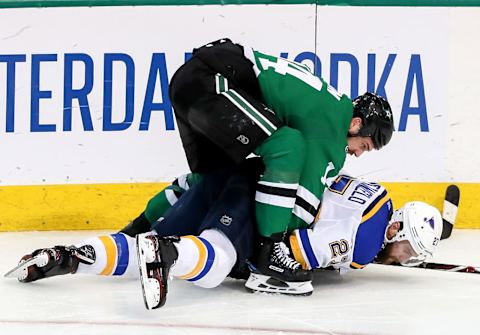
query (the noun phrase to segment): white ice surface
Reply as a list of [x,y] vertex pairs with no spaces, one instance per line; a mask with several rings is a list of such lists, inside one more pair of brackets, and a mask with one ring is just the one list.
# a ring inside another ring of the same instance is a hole
[[[480,274],[467,274],[376,265],[369,265],[365,270],[352,271],[343,276],[334,273],[320,272],[315,274],[313,295],[309,297],[292,297],[246,293],[243,282],[229,279],[217,288],[208,290],[196,287],[187,282],[176,280],[170,283],[167,304],[159,310],[148,311],[144,308],[139,282],[133,279],[80,275],[71,275],[53,278],[25,285],[12,279],[0,278],[0,334],[70,335],[83,334],[93,335],[204,334],[333,334],[345,335],[402,334],[479,334],[480,294]],[[85,231],[81,232],[52,232],[0,233],[0,273],[4,273],[14,266],[22,255],[41,247],[80,242],[84,238],[96,235],[100,232]],[[455,230],[450,239],[440,243],[435,261],[447,263],[480,265],[480,230]]]

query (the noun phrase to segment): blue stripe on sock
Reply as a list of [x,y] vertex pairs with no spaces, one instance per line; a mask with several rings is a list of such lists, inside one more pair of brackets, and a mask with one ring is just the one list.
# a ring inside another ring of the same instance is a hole
[[122,234],[118,233],[120,234],[113,234],[111,235],[115,241],[117,249],[117,264],[116,269],[113,275],[123,275],[125,272],[128,266],[129,262],[129,248],[128,243],[126,237]]
[[197,281],[204,277],[209,271],[211,268],[214,262],[215,256],[215,252],[211,244],[206,240],[204,238],[198,237],[198,239],[202,241],[202,243],[206,246],[207,250],[207,258],[206,263],[203,270],[195,277],[187,280],[192,282]]
[[306,229],[301,229],[300,231],[299,229],[299,234],[303,248],[308,259],[309,264],[312,269],[318,268],[319,264],[315,256],[312,246],[311,246],[307,231]]

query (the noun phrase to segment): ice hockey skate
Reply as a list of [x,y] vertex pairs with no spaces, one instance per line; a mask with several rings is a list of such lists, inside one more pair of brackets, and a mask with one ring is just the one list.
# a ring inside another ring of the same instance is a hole
[[95,262],[95,253],[93,247],[86,245],[79,248],[72,246],[56,246],[52,248],[40,249],[35,250],[32,254],[28,254],[22,257],[18,265],[3,276],[8,278],[16,278],[23,283],[32,282],[44,278],[72,273],[77,271],[79,263],[92,264]]
[[168,291],[168,282],[170,269],[178,257],[177,249],[173,243],[180,240],[177,236],[161,237],[149,233],[136,235],[136,244],[140,277],[145,306],[148,310],[159,308],[165,304]]
[[312,272],[302,269],[299,263],[289,255],[289,251],[284,242],[276,242],[265,240],[261,244],[258,256],[256,260],[255,264],[249,263],[251,273],[245,285],[248,291],[258,292],[279,293],[289,295],[309,295],[313,292],[312,279]]

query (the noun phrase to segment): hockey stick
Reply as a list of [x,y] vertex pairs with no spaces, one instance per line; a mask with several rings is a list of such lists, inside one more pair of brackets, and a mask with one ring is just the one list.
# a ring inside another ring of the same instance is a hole
[[450,237],[452,230],[456,220],[460,198],[460,191],[457,185],[449,185],[446,191],[444,200],[442,216],[443,222],[443,228],[441,236],[441,240]]
[[[434,270],[438,270],[450,272],[469,273],[480,274],[480,267],[471,266],[463,265],[448,264],[436,263],[425,262],[415,266],[409,266],[409,268],[418,268]],[[392,265],[399,266],[403,266],[400,264],[390,264]]]

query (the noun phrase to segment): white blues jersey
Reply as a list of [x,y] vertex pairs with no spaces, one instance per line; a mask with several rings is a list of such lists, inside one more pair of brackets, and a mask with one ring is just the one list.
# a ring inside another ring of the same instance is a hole
[[372,261],[381,249],[383,245],[386,228],[392,213],[392,203],[384,187],[376,183],[363,182],[346,176],[339,176],[332,184],[324,194],[320,212],[319,218],[312,228],[295,230],[290,237],[291,248],[297,261],[306,269],[324,268],[331,266],[336,269],[362,268]]

